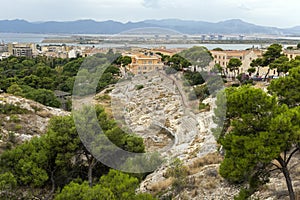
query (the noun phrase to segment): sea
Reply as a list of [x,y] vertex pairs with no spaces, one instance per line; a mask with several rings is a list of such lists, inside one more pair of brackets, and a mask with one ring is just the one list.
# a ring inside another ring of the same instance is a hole
[[[68,45],[83,46],[94,46],[100,48],[105,48],[132,47],[151,48],[163,46],[167,48],[167,49],[178,48],[190,48],[194,46],[204,46],[210,50],[214,49],[215,48],[221,48],[225,50],[242,50],[254,47],[255,48],[259,48],[267,46],[267,44],[262,45],[260,44],[213,44],[209,43],[205,44],[154,44],[130,44],[106,43],[93,45],[89,44],[90,45],[82,44],[69,44],[68,42]],[[40,34],[18,33],[0,33],[0,43],[32,43],[41,44],[45,45],[50,43],[41,43],[46,38],[68,37],[73,35],[68,35]],[[51,43],[52,44],[60,44],[58,43]]]

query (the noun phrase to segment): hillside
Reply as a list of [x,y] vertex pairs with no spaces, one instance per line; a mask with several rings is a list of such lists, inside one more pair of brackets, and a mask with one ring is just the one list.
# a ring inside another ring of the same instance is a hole
[[[192,108],[193,101],[185,102],[180,90],[180,81],[173,82],[172,76],[164,76],[163,73],[149,73],[145,76],[136,76],[132,80],[118,83],[110,94],[112,101],[106,105],[112,106],[112,113],[122,126],[127,127],[144,139],[147,151],[158,151],[168,161],[154,172],[147,176],[140,186],[139,191],[145,193],[150,193],[160,199],[166,199],[171,198],[175,200],[186,199],[206,199],[210,200],[215,199],[222,200],[233,199],[245,185],[231,184],[221,176],[219,172],[220,164],[224,158],[222,154],[218,150],[218,146],[212,134],[211,129],[214,125],[213,118],[213,108],[215,108],[215,99],[210,97],[203,101],[210,105],[210,109],[197,111]],[[260,188],[259,191],[251,196],[254,198],[274,200],[281,199],[288,199],[284,176],[277,173],[271,173],[270,182],[266,185]],[[296,165],[291,171],[294,187],[299,194],[300,180],[300,165],[297,166],[299,153],[291,160],[291,166]],[[97,96],[98,102],[102,102],[105,95]],[[176,171],[177,175],[170,175],[172,170]],[[143,86],[142,89],[137,89],[137,86]],[[181,162],[176,163],[179,157]],[[176,84],[178,89],[174,89]],[[174,183],[178,182],[177,187]]]
[[34,101],[23,98],[9,94],[0,94],[0,123],[0,133],[1,137],[0,144],[0,152],[6,149],[11,147],[22,143],[25,141],[30,139],[35,136],[39,136],[46,132],[47,126],[49,121],[51,117],[56,116],[63,116],[70,115],[70,113],[57,108],[48,107]]
[[186,20],[170,19],[166,19],[162,20],[148,20],[137,22],[131,22],[123,23],[111,20],[107,21],[82,20],[74,21],[66,21],[60,22],[52,21],[35,23],[22,20],[0,20],[0,32],[13,33],[30,33],[74,34],[116,34],[133,29],[152,27],[157,27],[166,29],[170,29],[186,34],[264,34],[271,35],[294,34],[300,34],[299,28],[282,29],[274,27],[262,26],[257,25],[245,22],[239,19],[231,19],[215,23],[211,22]]

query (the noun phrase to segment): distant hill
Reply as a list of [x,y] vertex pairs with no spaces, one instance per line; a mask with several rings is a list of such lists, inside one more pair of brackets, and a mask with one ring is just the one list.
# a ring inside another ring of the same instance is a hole
[[277,34],[282,34],[283,30],[273,27],[269,27],[259,26],[245,22],[239,19],[233,19],[215,23],[200,21],[191,21],[171,19],[172,20],[148,20],[144,21],[145,23],[152,24],[169,28],[176,30],[183,33],[192,34],[198,33],[199,34],[274,34],[279,35]]
[[166,19],[162,20],[147,20],[139,22],[133,22],[123,23],[110,20],[98,22],[93,20],[84,20],[60,22],[53,21],[43,22],[30,22],[23,20],[0,20],[0,32],[12,33],[54,33],[77,34],[81,33],[92,34],[115,34],[137,28],[156,27],[171,29],[185,34],[270,34],[274,35],[291,34],[300,34],[300,27],[296,27],[287,29],[282,29],[274,27],[259,26],[257,25],[245,22],[239,19],[233,19],[215,23],[202,21],[181,20],[175,19]]
[[285,33],[293,35],[298,35],[299,37],[300,33],[300,26],[296,26],[291,28],[285,29]]

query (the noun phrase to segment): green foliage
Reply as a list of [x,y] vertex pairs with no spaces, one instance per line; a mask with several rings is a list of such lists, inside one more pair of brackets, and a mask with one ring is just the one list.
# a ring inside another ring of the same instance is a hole
[[144,88],[144,86],[142,85],[137,85],[135,86],[136,90],[140,90]]
[[0,103],[0,114],[27,114],[31,112],[27,110],[22,108],[19,106],[13,104],[5,103]]
[[18,96],[22,96],[23,92],[23,91],[19,85],[17,84],[12,84],[9,88],[8,86],[7,92],[14,95]]
[[189,65],[197,66],[201,68],[203,68],[209,65],[209,64],[212,60],[212,56],[209,50],[205,47],[194,46],[194,47],[188,49],[181,52],[180,51],[180,56],[181,56],[187,60],[190,64]]
[[207,110],[208,108],[208,111],[210,107],[209,104],[207,104],[200,102],[199,105],[199,110]]
[[251,196],[251,194],[249,194],[249,191],[243,188],[242,188],[238,195],[234,196],[234,200],[246,200],[247,198]]
[[251,64],[249,65],[254,68],[255,67],[263,66],[263,59],[262,58],[259,58],[252,60]]
[[185,167],[180,159],[175,159],[175,160],[172,164],[170,168],[167,170],[166,175],[168,177],[173,177],[174,179],[172,185],[174,189],[176,195],[177,194],[184,189],[187,185],[187,180],[188,172],[187,167]]
[[16,123],[20,122],[20,120],[18,116],[16,115],[11,115],[10,117],[10,121]]
[[214,48],[213,51],[223,51],[223,49],[218,47],[216,48]]
[[153,196],[146,194],[141,194],[135,195],[135,191],[138,186],[138,179],[130,176],[121,172],[114,170],[110,170],[108,174],[101,177],[98,184],[92,187],[89,187],[87,181],[80,184],[73,182],[63,188],[62,192],[55,196],[55,200],[62,200],[66,199],[79,200],[120,200],[118,199],[127,200],[154,200]]
[[7,173],[0,174],[0,199],[16,199],[18,198],[18,194],[15,190],[16,186],[17,186],[17,182],[13,174],[9,172],[5,172]]
[[136,195],[135,194],[135,189],[137,188],[138,184],[138,179],[136,178],[131,177],[128,175],[118,171],[114,170],[110,170],[110,172],[106,175],[101,177],[99,182],[103,186],[101,187],[109,188],[116,197],[118,199],[130,200],[132,196]]
[[60,101],[58,100],[53,91],[45,89],[34,89],[30,87],[27,86],[26,88],[24,85],[23,90],[23,96],[26,98],[31,99],[47,106],[56,107],[60,107],[61,105]]
[[47,181],[48,177],[46,170],[42,166],[47,159],[45,154],[43,153],[38,154],[37,152],[41,149],[41,143],[38,138],[34,138],[29,142],[27,142],[19,146],[12,150],[6,151],[1,155],[1,165],[2,169],[6,169],[9,172],[13,173],[19,185],[37,187],[42,186]]
[[228,67],[230,71],[234,71],[234,72],[239,69],[239,68],[242,64],[241,60],[237,58],[231,58],[229,61],[228,65],[226,66]]
[[[230,182],[238,183],[242,183],[246,182],[250,183],[251,194],[259,185],[268,182],[269,169],[272,165],[272,161],[276,159],[279,162],[287,181],[287,184],[290,188],[291,184],[287,168],[290,159],[287,159],[287,153],[293,150],[297,151],[300,140],[299,126],[300,122],[300,111],[299,107],[292,109],[288,109],[287,106],[278,104],[276,97],[270,96],[261,90],[248,86],[244,86],[237,88],[230,88],[226,89],[227,104],[226,119],[227,123],[219,140],[225,150],[225,158],[220,167],[220,174]],[[290,194],[294,192],[289,189]],[[284,152],[284,158],[281,157]],[[294,155],[291,153],[290,157]]]
[[[108,170],[103,165],[97,162],[84,145],[78,135],[72,115],[64,117],[55,117],[51,119],[47,133],[39,138],[35,138],[20,145],[13,149],[5,151],[0,158],[0,166],[1,170],[12,174],[17,181],[18,187],[41,188],[46,188],[50,186],[57,188],[58,187],[62,188],[77,178],[81,178],[87,181],[87,171],[93,169],[91,180],[99,179]],[[142,138],[126,133],[116,125],[114,121],[108,118],[102,107],[96,106],[96,119],[99,123],[107,137],[114,143],[125,150],[140,153],[144,152],[144,147]],[[96,195],[91,199],[108,199],[112,196],[110,191],[123,190],[123,197],[133,194],[138,183],[137,179],[115,172],[111,172],[111,176],[107,176],[101,183],[111,184],[110,181],[114,181],[128,184],[122,188],[112,188],[112,185],[100,186],[95,186],[94,190],[88,190],[89,195],[83,197],[76,193],[74,187],[76,187],[80,190],[87,190],[85,184],[79,185],[74,183],[67,191],[71,190],[76,194],[67,194],[71,197],[79,196],[77,199],[84,198],[89,198],[88,196]],[[100,135],[87,138],[81,138],[86,140],[91,139],[99,140]],[[121,180],[123,178],[128,179],[128,182]],[[131,190],[128,194],[124,190]],[[98,190],[103,191],[102,193],[95,192]],[[143,200],[143,195],[138,197]],[[62,200],[66,196],[61,196]],[[87,127],[83,127],[87,131]],[[134,189],[129,189],[134,186]],[[119,184],[114,187],[118,187]]]
[[181,71],[184,68],[186,68],[190,66],[191,64],[187,59],[183,57],[178,54],[173,55],[171,58],[170,57],[167,64],[175,70],[177,71]]
[[9,172],[7,172],[3,174],[0,174],[0,190],[3,191],[9,190],[9,191],[13,189],[17,186],[17,182],[13,174]]
[[[101,91],[110,84],[114,84],[119,80],[118,76],[120,72],[118,67],[110,64],[119,54],[114,54],[111,50],[110,52],[85,59],[81,58],[72,59],[50,58],[40,56],[31,59],[22,57],[10,57],[1,61],[0,62],[0,81],[1,89],[9,93],[31,99],[39,102],[48,106],[59,107],[60,103],[53,96],[51,92],[55,90],[59,90],[71,93],[73,92],[73,87],[75,80],[80,68],[83,66],[87,70],[85,74],[83,73],[79,74],[79,80],[81,77],[85,81],[95,80],[100,77],[100,81],[95,86],[97,92]],[[95,72],[101,69],[105,63],[109,63],[106,70],[101,77]],[[86,93],[91,91],[87,89]],[[91,86],[93,84],[89,82]],[[94,90],[90,92],[96,92]]]
[[223,71],[223,69],[221,65],[217,63],[217,65],[216,63],[211,71],[217,73],[222,73]]
[[73,182],[63,188],[62,192],[56,195],[54,199],[57,200],[64,200],[68,199],[73,200],[116,200],[115,195],[109,190],[110,189],[98,187],[100,186],[89,187],[88,183],[86,181],[81,184]]
[[276,59],[282,56],[282,45],[277,44],[274,44],[270,45],[267,49],[267,51],[263,54],[263,58],[262,62],[263,60],[262,66],[267,66],[274,62]]
[[280,103],[282,103],[286,104],[290,107],[292,107],[299,106],[300,102],[300,65],[299,67],[293,68],[289,71],[289,76],[283,77],[278,78],[280,79],[273,80],[268,88],[271,94],[274,94],[278,96]]
[[196,85],[203,84],[205,81],[200,73],[201,72],[194,72],[188,71],[184,73],[184,78],[187,80],[189,85],[192,86]]
[[161,56],[162,61],[163,63],[167,63],[169,61],[170,57],[169,55],[165,55],[159,52],[156,52],[157,55]]
[[253,67],[252,67],[247,70],[251,77],[251,74],[255,72],[257,70]]
[[269,66],[272,70],[273,69],[277,68],[277,72],[284,72],[284,73],[288,72],[289,68],[289,59],[285,56],[283,55],[281,56],[272,62]]
[[208,88],[204,83],[203,85],[199,85],[195,87],[194,88],[194,92],[197,98],[201,101],[202,101],[209,96],[210,93],[209,92]]
[[270,69],[274,69],[277,68],[277,71],[280,72],[287,72],[289,67],[287,64],[288,62],[286,61],[288,61],[287,57],[282,54],[282,46],[278,44],[273,44],[268,47],[266,52],[263,54],[262,58],[258,58],[252,61],[250,65],[252,67],[257,67],[259,72],[259,67],[263,66],[261,67],[269,66],[268,72],[266,73],[265,78],[268,76]]
[[116,64],[120,65],[125,66],[129,65],[132,61],[131,57],[127,56],[121,56],[117,58],[115,62],[115,64]]

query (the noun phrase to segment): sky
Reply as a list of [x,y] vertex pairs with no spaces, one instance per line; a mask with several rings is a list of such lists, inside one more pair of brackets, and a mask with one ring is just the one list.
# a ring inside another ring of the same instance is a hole
[[178,19],[202,21],[215,22],[223,21],[229,19],[241,19],[247,22],[259,25],[279,27],[284,28],[296,26],[300,26],[300,11],[299,13],[300,4],[300,0],[2,0],[1,5],[0,20],[9,19],[24,19],[32,22],[39,21],[70,21],[82,19],[92,19],[97,21],[112,20],[123,22],[131,21],[135,22],[147,19]]

